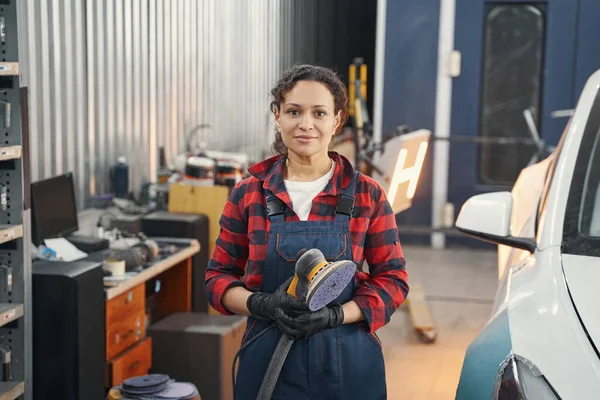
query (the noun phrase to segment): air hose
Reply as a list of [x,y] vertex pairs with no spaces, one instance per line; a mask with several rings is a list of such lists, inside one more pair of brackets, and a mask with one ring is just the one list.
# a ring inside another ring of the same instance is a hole
[[[276,385],[282,368],[289,352],[294,342],[294,340],[282,335],[279,341],[271,359],[266,372],[258,394],[257,400],[270,400],[274,391]],[[276,326],[272,324],[261,331],[241,346],[234,358],[232,368],[232,383],[235,397],[235,387],[236,383],[235,376],[235,369],[240,353],[247,347],[261,336]]]
[[235,354],[232,366],[232,385],[234,392],[234,400],[235,398],[235,390],[236,382],[235,377],[237,360],[241,352],[247,347],[271,329],[275,327],[275,323],[263,329],[252,338],[242,345],[239,350]]
[[274,391],[276,385],[282,368],[289,352],[295,340],[289,338],[285,335],[282,335],[273,354],[266,372],[258,394],[257,400],[270,400]]

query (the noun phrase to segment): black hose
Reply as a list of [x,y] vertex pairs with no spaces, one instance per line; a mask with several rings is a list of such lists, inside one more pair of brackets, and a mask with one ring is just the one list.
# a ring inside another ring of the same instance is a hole
[[271,400],[274,389],[276,385],[282,368],[289,352],[294,342],[294,340],[282,335],[273,354],[266,372],[258,395],[257,400]]
[[249,345],[255,341],[271,329],[276,326],[273,324],[268,326],[258,333],[252,338],[250,339],[240,347],[236,353],[232,365],[232,382],[234,397],[235,399],[235,389],[236,383],[235,376],[236,372],[235,370],[238,358],[241,352]]

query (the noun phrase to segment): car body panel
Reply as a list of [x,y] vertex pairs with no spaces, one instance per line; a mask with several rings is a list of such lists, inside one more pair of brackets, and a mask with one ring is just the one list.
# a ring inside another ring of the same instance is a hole
[[[532,238],[535,237],[535,228],[537,209],[544,185],[544,180],[548,171],[551,161],[555,156],[555,152],[545,159],[522,170],[511,192],[513,196],[513,206],[511,218],[511,233],[516,236]],[[521,250],[515,249],[508,246],[498,245],[498,274],[499,278],[503,276],[506,266],[510,264],[511,252],[521,253]]]
[[[600,319],[598,315],[600,308],[600,291],[597,286],[600,281],[600,258],[563,254],[562,257],[562,264],[568,288],[578,314],[588,334],[596,349],[600,346]],[[595,290],[590,287],[591,285],[596,286]]]
[[513,206],[511,218],[511,230],[515,236],[535,238],[535,227],[538,204],[543,190],[545,178],[548,172],[549,167],[556,154],[554,153],[543,160],[524,169],[519,176],[511,192],[513,196]]
[[511,344],[510,331],[507,310],[504,310],[491,319],[468,349],[466,358],[462,368],[462,374],[470,377],[461,381],[457,390],[456,398],[460,400],[481,399],[491,398],[499,366],[509,356],[512,347]]
[[512,354],[517,354],[531,361],[545,376],[562,399],[590,399],[600,392],[600,361],[583,330],[568,293],[565,281],[555,276],[562,276],[559,247],[554,247],[523,258],[507,269],[497,294],[497,302],[492,316],[479,335],[469,346],[466,353],[456,397],[459,400],[475,400],[492,398],[494,384],[502,362]]
[[538,248],[543,249],[548,247],[561,245],[563,234],[563,225],[568,198],[569,190],[576,161],[583,135],[594,101],[597,96],[600,85],[600,69],[590,77],[581,95],[568,127],[561,140],[563,140],[561,153],[558,158],[553,181],[548,195],[549,199],[546,210],[540,221],[538,240]]
[[[600,346],[600,319],[597,315],[600,308],[600,291],[597,286],[600,279],[600,258],[562,254],[563,226],[577,159],[587,123],[600,87],[600,69],[589,78],[555,153],[549,158],[524,170],[512,191],[514,207],[511,211],[511,234],[520,237],[535,237],[537,248],[532,252],[506,247],[499,248],[498,256],[500,280],[490,321],[467,350],[457,393],[457,400],[488,399],[494,395],[488,391],[493,385],[491,373],[473,373],[473,366],[500,371],[496,350],[489,345],[481,345],[485,338],[504,335],[508,325],[509,339],[504,338],[497,343],[503,353],[506,342],[511,348],[506,357],[514,354],[525,358],[538,368],[562,400],[596,399],[600,390],[600,357],[594,345]],[[554,168],[550,180],[547,179],[550,166]],[[589,132],[595,132],[596,127],[590,127]],[[495,322],[504,320],[508,321],[502,324]]]
[[568,292],[562,273],[560,248],[557,246],[535,253],[519,267],[513,268],[509,290],[510,294],[508,312],[511,330],[511,341],[514,353],[527,358],[537,366],[563,400],[570,399],[589,399],[600,392],[600,360],[596,355],[582,327]]

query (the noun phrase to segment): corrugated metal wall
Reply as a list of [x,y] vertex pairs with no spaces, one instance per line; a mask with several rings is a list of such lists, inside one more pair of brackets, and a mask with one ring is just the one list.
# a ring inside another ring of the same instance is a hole
[[187,135],[197,124],[208,123],[212,128],[200,132],[211,149],[247,152],[253,160],[262,158],[268,150],[272,135],[269,91],[282,71],[298,60],[310,62],[315,39],[309,35],[315,1],[283,0],[26,0],[21,3],[22,27],[21,44],[23,84],[30,88],[30,132],[32,175],[33,181],[73,170],[76,178],[78,203],[81,207],[91,195],[110,192],[109,169],[122,154],[130,163],[130,180],[135,188],[155,177],[158,147],[165,146],[169,163],[184,149]]

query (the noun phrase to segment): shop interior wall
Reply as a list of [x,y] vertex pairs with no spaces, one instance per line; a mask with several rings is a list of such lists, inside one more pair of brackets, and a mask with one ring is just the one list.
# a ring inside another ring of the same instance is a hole
[[30,111],[30,138],[33,181],[70,171],[74,172],[78,205],[83,206],[90,196],[110,192],[109,171],[121,154],[129,160],[131,189],[139,188],[143,182],[154,179],[159,147],[165,147],[168,162],[185,149],[186,137],[198,124],[208,123],[212,128],[202,133],[209,148],[246,152],[253,158],[260,158],[271,134],[268,110],[270,88],[278,76],[292,61],[279,51],[289,39],[290,25],[284,24],[293,18],[293,1],[267,0],[252,2],[245,0],[24,0],[20,11],[22,23],[21,42],[23,84],[29,87]]
[[77,202],[80,207],[87,206],[90,196],[111,192],[109,170],[123,154],[130,165],[130,189],[139,189],[143,183],[154,179],[160,147],[165,147],[168,163],[185,149],[187,135],[200,124],[210,124],[211,128],[200,131],[200,137],[210,149],[244,152],[254,161],[269,155],[273,131],[269,93],[282,71],[298,62],[311,62],[334,67],[346,78],[348,65],[354,56],[365,56],[367,63],[374,58],[374,45],[376,2],[365,0],[257,0],[27,0],[20,3],[21,33],[22,85],[29,88],[31,167],[33,181],[72,171],[75,177]]
[[[412,129],[427,129],[435,132],[435,111],[437,84],[437,75],[440,5],[440,0],[387,1],[386,22],[385,63],[382,126],[384,136],[390,136],[399,125],[407,125]],[[431,226],[431,201],[433,193],[433,146],[431,146],[426,158],[419,178],[419,182],[411,208],[397,215],[397,222],[400,227],[413,226]],[[429,244],[430,235],[400,234],[403,243]]]

